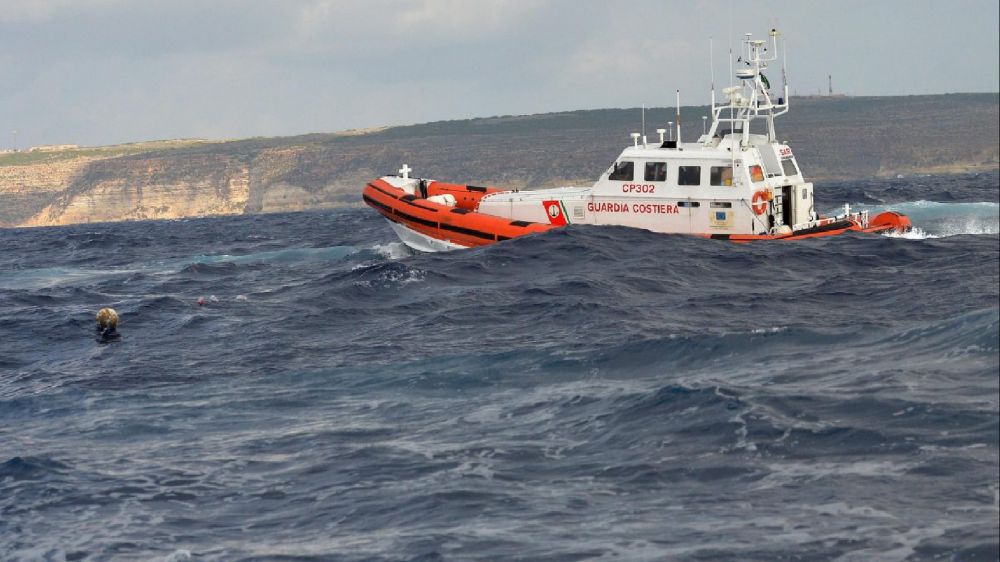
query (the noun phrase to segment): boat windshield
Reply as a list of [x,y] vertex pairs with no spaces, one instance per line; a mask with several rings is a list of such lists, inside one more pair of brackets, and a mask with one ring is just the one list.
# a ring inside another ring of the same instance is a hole
[[731,166],[711,166],[710,181],[710,185],[715,186],[731,186],[733,175]]
[[620,162],[616,162],[612,171],[609,175],[609,180],[618,181],[632,181],[634,176],[634,163],[631,161],[624,161]]

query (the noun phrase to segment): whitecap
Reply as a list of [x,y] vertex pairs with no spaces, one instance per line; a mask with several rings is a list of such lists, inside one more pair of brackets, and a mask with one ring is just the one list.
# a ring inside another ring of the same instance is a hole
[[186,562],[192,559],[192,555],[191,551],[184,549],[179,549],[166,556],[159,561],[162,562]]
[[916,240],[931,239],[941,238],[940,235],[929,234],[919,227],[916,227],[907,232],[903,232],[893,231],[882,233],[882,236],[893,238]]
[[392,242],[384,244],[377,244],[372,247],[371,250],[391,260],[399,260],[411,256],[412,252],[406,245],[401,242]]
[[[896,211],[905,215],[912,221],[914,228],[911,232],[884,234],[891,237],[919,240],[964,235],[991,235],[1000,233],[1000,204],[993,202],[941,202],[921,200],[884,205],[851,204],[853,211],[868,211],[872,217],[883,211]],[[828,214],[833,215],[844,212],[841,207],[831,209]]]

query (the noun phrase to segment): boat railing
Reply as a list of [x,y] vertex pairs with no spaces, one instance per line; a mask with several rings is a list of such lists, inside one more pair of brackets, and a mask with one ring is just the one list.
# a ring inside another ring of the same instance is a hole
[[849,207],[845,205],[845,212],[839,215],[816,218],[816,220],[798,224],[792,226],[793,230],[799,230],[808,228],[824,226],[830,224],[846,221],[851,221],[856,223],[863,229],[868,228],[869,224],[869,211],[865,210],[851,213]]
[[849,204],[844,204],[844,220],[850,220],[859,224],[861,228],[868,228],[869,217],[868,210],[864,210],[860,212],[851,213]]

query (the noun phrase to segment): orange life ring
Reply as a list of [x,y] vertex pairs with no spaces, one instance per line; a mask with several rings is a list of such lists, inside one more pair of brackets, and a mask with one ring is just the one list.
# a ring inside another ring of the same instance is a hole
[[752,210],[758,215],[763,215],[767,209],[767,199],[768,199],[766,191],[761,190],[754,193],[752,200]]

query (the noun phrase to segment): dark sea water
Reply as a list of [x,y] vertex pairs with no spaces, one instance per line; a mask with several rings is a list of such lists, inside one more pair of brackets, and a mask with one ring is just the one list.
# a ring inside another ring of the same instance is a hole
[[[0,231],[0,560],[310,560],[367,561],[510,560],[969,561],[998,559],[998,429],[1000,228],[998,174],[877,180],[820,185],[821,207],[894,208],[910,214],[919,230],[905,237],[858,235],[795,242],[742,245],[620,228],[576,227],[478,249],[416,256],[398,244],[384,220],[366,208],[325,212]],[[96,344],[93,314],[106,305],[121,313],[122,342]]]

